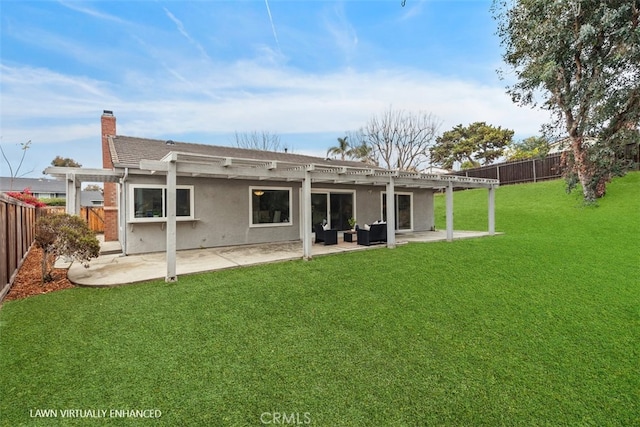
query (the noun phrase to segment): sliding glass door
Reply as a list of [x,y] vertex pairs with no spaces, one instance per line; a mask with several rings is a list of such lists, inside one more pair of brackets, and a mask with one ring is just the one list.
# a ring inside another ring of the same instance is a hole
[[353,194],[349,193],[329,193],[330,201],[331,229],[346,230],[350,229],[348,220],[353,217]]
[[321,223],[325,220],[329,221],[328,220],[328,211],[327,194],[323,193],[311,193],[312,225],[312,231],[315,224]]
[[[408,231],[413,229],[412,224],[412,194],[395,193],[395,229]],[[386,209],[387,203],[386,193],[383,193],[382,198],[383,198],[382,207],[382,217],[386,222]]]
[[312,222],[312,228],[314,224],[321,223],[325,220],[329,223],[332,229],[347,230],[350,228],[348,220],[354,216],[354,194],[351,192],[346,193],[338,192],[315,192],[311,194]]

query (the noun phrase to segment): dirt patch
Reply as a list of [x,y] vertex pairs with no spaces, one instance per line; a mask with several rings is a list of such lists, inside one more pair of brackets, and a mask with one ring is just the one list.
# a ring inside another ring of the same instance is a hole
[[42,284],[42,272],[41,268],[42,256],[42,249],[36,247],[32,247],[19,270],[12,287],[4,299],[6,301],[26,298],[30,296],[44,294],[59,290],[75,287],[67,278],[67,269],[54,269],[52,274],[54,278],[52,281]]

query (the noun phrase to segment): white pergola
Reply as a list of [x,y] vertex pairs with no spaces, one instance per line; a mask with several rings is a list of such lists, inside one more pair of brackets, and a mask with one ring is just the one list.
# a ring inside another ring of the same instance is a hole
[[[176,266],[176,188],[178,176],[192,176],[216,178],[300,182],[302,190],[301,198],[303,259],[312,259],[312,230],[311,193],[312,183],[321,183],[385,186],[387,195],[386,217],[389,224],[395,224],[395,188],[415,188],[444,189],[446,193],[446,237],[448,241],[453,241],[453,188],[488,188],[488,231],[490,235],[495,234],[495,189],[499,184],[498,180],[449,175],[430,174],[387,170],[369,167],[332,166],[311,163],[302,165],[298,163],[203,155],[179,152],[170,152],[160,160],[141,160],[138,167],[143,174],[166,174],[167,197],[166,250],[166,282],[177,281]],[[80,213],[79,194],[80,183],[84,181],[94,182],[107,181],[116,182],[126,179],[126,175],[135,171],[116,172],[111,170],[49,167],[45,173],[66,179],[68,200],[67,212],[73,214]],[[387,247],[392,248],[396,246],[394,227],[387,227]]]

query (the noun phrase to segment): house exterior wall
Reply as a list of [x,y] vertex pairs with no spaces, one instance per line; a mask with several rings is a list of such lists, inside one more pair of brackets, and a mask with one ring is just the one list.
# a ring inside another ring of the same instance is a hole
[[[195,221],[177,221],[177,250],[296,240],[300,239],[300,183],[196,178],[177,177],[177,185],[194,185],[194,211]],[[249,190],[250,186],[291,189],[291,220],[287,225],[259,226],[250,226],[250,204],[251,196]],[[131,254],[164,251],[166,247],[166,233],[162,222],[140,223],[131,221],[132,201],[127,202],[126,253]],[[124,190],[129,194],[131,185],[140,184],[150,184],[165,185],[165,180],[146,177],[129,181]]]
[[[434,191],[430,189],[422,189],[414,188],[410,189],[400,188],[396,188],[396,193],[408,193],[412,194],[412,209],[413,227],[412,231],[428,231],[434,229],[435,225],[434,212]],[[382,205],[382,194],[386,192],[386,188],[381,186],[358,186],[351,188],[356,188],[356,204],[357,214],[356,218],[359,225],[368,224],[383,218]]]
[[[261,243],[291,241],[301,239],[301,184],[297,182],[279,182],[244,180],[178,177],[176,184],[194,186],[194,221],[177,221],[177,249],[181,250]],[[284,188],[291,189],[291,221],[286,225],[250,226],[251,187],[276,188]],[[166,250],[166,228],[163,222],[132,222],[133,201],[127,199],[126,208],[126,234],[125,245],[127,254],[136,254],[162,251]],[[322,183],[312,185],[312,192],[335,191],[355,192],[355,216],[359,224],[371,223],[381,218],[381,195],[386,189],[382,186],[330,185]],[[413,231],[424,231],[432,229],[434,223],[433,216],[433,190],[411,189],[413,205]],[[129,198],[131,186],[143,184],[166,185],[165,176],[131,176],[123,189]]]

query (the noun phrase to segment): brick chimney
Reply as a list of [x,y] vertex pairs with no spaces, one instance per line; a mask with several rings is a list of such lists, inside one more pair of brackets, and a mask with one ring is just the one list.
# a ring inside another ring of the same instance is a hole
[[113,164],[109,147],[108,136],[116,136],[116,118],[113,114],[113,111],[108,110],[104,110],[101,119],[102,150],[103,164],[103,168],[113,168]]
[[[105,217],[104,232],[104,237],[105,241],[118,241],[118,207],[116,183],[108,182],[104,182],[104,213]],[[109,145],[109,137],[116,136],[116,118],[111,110],[104,110],[101,119],[102,152],[103,164],[103,168],[110,169],[114,168]]]

